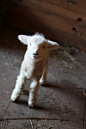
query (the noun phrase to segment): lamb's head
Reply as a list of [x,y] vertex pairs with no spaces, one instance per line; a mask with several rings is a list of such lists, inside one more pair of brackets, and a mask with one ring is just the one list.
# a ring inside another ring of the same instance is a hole
[[32,59],[38,60],[42,59],[43,56],[46,52],[46,50],[51,50],[58,49],[59,48],[59,44],[55,42],[45,39],[45,37],[41,34],[37,33],[31,36],[21,35],[17,36],[19,37],[17,38],[24,44],[28,46],[27,48],[28,54],[28,56]]

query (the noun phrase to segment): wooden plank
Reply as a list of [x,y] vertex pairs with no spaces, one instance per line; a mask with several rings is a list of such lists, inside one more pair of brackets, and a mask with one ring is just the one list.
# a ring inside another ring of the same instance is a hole
[[[67,1],[63,0],[62,2],[57,0],[53,1],[54,2],[50,1],[50,2],[47,0],[42,1],[38,0],[34,0],[32,1],[28,0],[24,1],[12,0],[14,1],[8,1],[10,2],[9,6],[9,10],[8,17],[9,20],[6,20],[7,24],[11,26],[13,26],[19,29],[34,33],[34,32],[38,31],[43,33],[47,35],[46,36],[50,38],[61,42],[69,42],[73,44],[77,43],[76,42],[76,38],[78,41],[80,38],[80,43],[82,39],[84,42],[86,39],[86,17],[85,15],[75,11],[71,11],[71,7],[70,10],[68,8],[70,4],[68,4],[68,7],[64,7],[62,6],[68,3],[66,2],[72,2],[71,6],[75,7],[76,5],[77,9],[79,7],[81,2],[80,1],[76,1],[74,2],[79,4],[77,7],[77,4],[73,4],[74,1]],[[83,0],[82,3],[82,4],[86,4],[86,2]],[[73,40],[72,41],[68,40],[71,39],[71,36]],[[62,36],[66,37],[66,38],[62,38]],[[64,2],[63,3],[63,4],[60,3]],[[69,36],[69,37],[66,36],[70,35]],[[55,3],[56,1],[56,5]],[[64,39],[64,41],[62,40]],[[85,9],[84,10],[85,12]]]
[[[57,7],[56,9],[56,6],[52,6],[52,14],[50,11],[50,14],[46,14],[43,10],[40,11],[36,9],[34,10],[35,9],[31,10],[30,8],[33,8],[29,6],[29,7],[23,10],[22,9],[21,7],[19,10],[19,6],[17,7],[11,6],[10,11],[12,11],[13,14],[13,11],[16,15],[17,18],[19,17],[19,19],[22,19],[20,21],[24,19],[22,18],[26,16],[27,17],[26,19],[27,23],[29,21],[29,17],[37,17],[39,21],[44,23],[45,24],[52,25],[53,20],[54,21],[53,28],[54,26],[59,28],[60,26],[60,29],[64,29],[64,30],[69,32],[69,30],[71,34],[73,32],[71,31],[74,24],[75,24],[75,19],[76,21],[77,17],[81,17],[82,16],[83,18],[83,22],[85,25],[86,21],[86,17],[79,14],[66,10],[62,9],[64,8]],[[47,8],[49,6],[46,4],[44,5],[43,3],[44,7],[46,5]],[[13,19],[15,16],[15,15],[13,15]],[[47,24],[47,21],[51,21],[49,22]],[[46,8],[43,9],[46,10]],[[19,15],[18,17],[17,16],[18,15]],[[32,18],[34,19],[36,18]]]
[[[45,5],[49,4],[47,5],[52,6],[50,5],[54,6],[53,5],[57,7],[57,6],[63,8],[67,10],[71,10],[70,11],[78,13],[86,16],[86,12],[85,14],[86,8],[86,1],[84,0],[57,0],[51,1],[53,0],[49,1],[51,0],[42,0],[44,1],[39,0],[35,0],[31,1],[32,0],[25,0],[27,1],[22,0],[22,2],[18,0],[13,1],[15,0],[10,1],[12,0],[9,1],[13,4],[14,3],[18,6],[23,7],[25,5],[26,8],[29,4],[33,6],[34,5],[33,9],[34,7],[34,10],[37,6],[38,10],[41,9],[45,2]],[[38,5],[41,4],[41,6],[39,6],[39,9],[37,5]],[[48,9],[47,10],[48,12]]]

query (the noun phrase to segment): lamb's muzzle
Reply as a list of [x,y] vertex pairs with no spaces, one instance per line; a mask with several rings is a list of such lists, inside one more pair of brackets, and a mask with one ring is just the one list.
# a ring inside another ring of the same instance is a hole
[[24,59],[21,65],[20,72],[19,76],[17,77],[16,84],[11,96],[11,101],[15,101],[20,97],[21,93],[23,90],[25,86],[26,78],[29,79],[33,80],[32,81],[30,85],[29,93],[28,104],[31,108],[32,107],[36,104],[37,99],[37,95],[39,87],[39,84],[43,85],[45,84],[47,71],[48,66],[48,62],[49,54],[50,50],[58,49],[59,48],[59,44],[55,42],[45,39],[46,38],[42,35],[44,34],[42,34],[37,33],[32,36],[19,35],[18,38],[22,43],[27,45],[27,49],[25,55],[24,54]]
[[37,58],[38,54],[39,53],[33,53],[34,57]]

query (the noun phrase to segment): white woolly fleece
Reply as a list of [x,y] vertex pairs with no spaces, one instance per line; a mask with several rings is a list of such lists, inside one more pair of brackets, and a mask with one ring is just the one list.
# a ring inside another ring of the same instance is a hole
[[59,44],[55,42],[45,39],[45,36],[44,38],[43,34],[36,33],[36,34],[32,35],[34,36],[19,35],[18,38],[23,44],[27,45],[27,49],[25,54],[23,62],[22,62],[19,76],[17,78],[15,87],[12,93],[11,98],[12,101],[16,101],[20,96],[23,89],[25,85],[26,78],[32,80],[32,83],[30,84],[29,93],[28,105],[31,107],[32,107],[36,104],[37,98],[37,94],[39,87],[39,81],[40,83],[40,84],[44,84],[46,79],[47,70],[48,66],[48,62],[49,54],[50,50],[58,49],[59,48]]

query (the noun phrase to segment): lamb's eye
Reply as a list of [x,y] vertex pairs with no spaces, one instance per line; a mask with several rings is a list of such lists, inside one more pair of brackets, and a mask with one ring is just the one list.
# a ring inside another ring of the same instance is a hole
[[42,47],[45,48],[45,46]]

